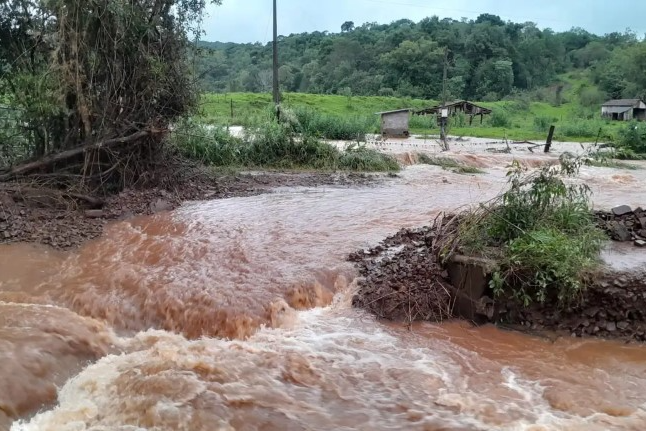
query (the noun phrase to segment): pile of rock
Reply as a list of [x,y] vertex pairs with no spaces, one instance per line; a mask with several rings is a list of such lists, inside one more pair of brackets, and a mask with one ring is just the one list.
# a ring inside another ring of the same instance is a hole
[[610,273],[601,276],[594,284],[587,289],[579,304],[570,308],[560,308],[550,304],[535,304],[527,309],[516,304],[508,304],[505,320],[517,324],[522,328],[535,331],[547,330],[578,337],[591,336],[641,341],[646,341],[646,283],[642,274],[614,274]]
[[632,241],[637,247],[646,247],[646,212],[641,207],[634,210],[629,206],[623,205],[613,208],[610,212],[602,211],[595,211],[595,217],[600,228],[604,230],[612,240],[626,242]]
[[434,249],[436,242],[436,232],[431,226],[418,229],[405,229],[386,239],[377,247],[351,254],[349,260],[354,262],[362,277],[358,281],[359,288],[353,299],[353,306],[366,309],[381,318],[397,321],[441,321],[451,316],[451,287],[448,274],[437,261]]

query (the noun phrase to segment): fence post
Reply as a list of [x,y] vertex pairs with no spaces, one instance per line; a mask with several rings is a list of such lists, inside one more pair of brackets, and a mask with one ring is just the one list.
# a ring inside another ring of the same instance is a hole
[[550,127],[547,139],[544,150],[545,153],[549,153],[552,144],[553,134],[554,136],[555,127],[554,125],[550,126]]

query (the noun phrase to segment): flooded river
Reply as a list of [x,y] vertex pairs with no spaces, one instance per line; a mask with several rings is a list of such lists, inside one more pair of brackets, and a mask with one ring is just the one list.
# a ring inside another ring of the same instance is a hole
[[[483,176],[456,175],[433,166],[412,166],[396,178],[369,188],[284,188],[265,195],[188,204],[174,212],[109,225],[104,236],[69,254],[30,245],[0,245],[0,429],[25,430],[501,430],[646,430],[646,347],[592,340],[560,339],[555,342],[489,327],[473,328],[464,323],[418,324],[410,331],[397,324],[379,322],[350,306],[355,273],[344,257],[355,249],[372,245],[402,227],[424,225],[442,210],[451,210],[491,198],[504,187],[507,156],[454,156],[487,169]],[[627,171],[604,168],[584,168],[580,178],[593,188],[597,207],[646,203],[646,170]],[[545,158],[526,156],[527,165],[534,165]]]

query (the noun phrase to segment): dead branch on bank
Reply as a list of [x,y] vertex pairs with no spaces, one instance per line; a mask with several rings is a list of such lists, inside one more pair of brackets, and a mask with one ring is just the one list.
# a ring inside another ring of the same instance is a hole
[[161,130],[142,130],[125,137],[110,139],[91,144],[86,145],[62,152],[49,155],[35,161],[29,162],[10,169],[5,173],[0,176],[0,181],[4,182],[40,169],[46,168],[58,162],[62,162],[92,150],[98,150],[103,148],[107,148],[121,144],[135,143],[138,141],[143,142],[143,138],[147,137],[153,134],[160,134]]

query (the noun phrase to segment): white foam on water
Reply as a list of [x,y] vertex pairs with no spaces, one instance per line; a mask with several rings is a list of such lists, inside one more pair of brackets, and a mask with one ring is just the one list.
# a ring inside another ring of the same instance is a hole
[[[622,418],[599,415],[586,418],[552,410],[543,398],[541,384],[525,379],[513,367],[501,366],[446,341],[432,340],[412,344],[413,334],[404,341],[387,328],[377,325],[370,316],[334,307],[298,312],[298,320],[292,329],[262,329],[247,341],[208,339],[193,341],[162,331],[148,331],[128,340],[126,353],[104,357],[72,379],[60,390],[58,407],[13,425],[13,431],[70,431],[116,429],[234,429],[236,421],[247,421],[248,428],[280,429],[285,426],[310,429],[424,429],[428,428],[491,430],[631,429],[632,424],[646,424],[643,410]],[[479,362],[475,370],[467,370],[456,359],[455,351],[460,351],[466,360]],[[486,373],[486,379],[480,379],[478,373]]]

